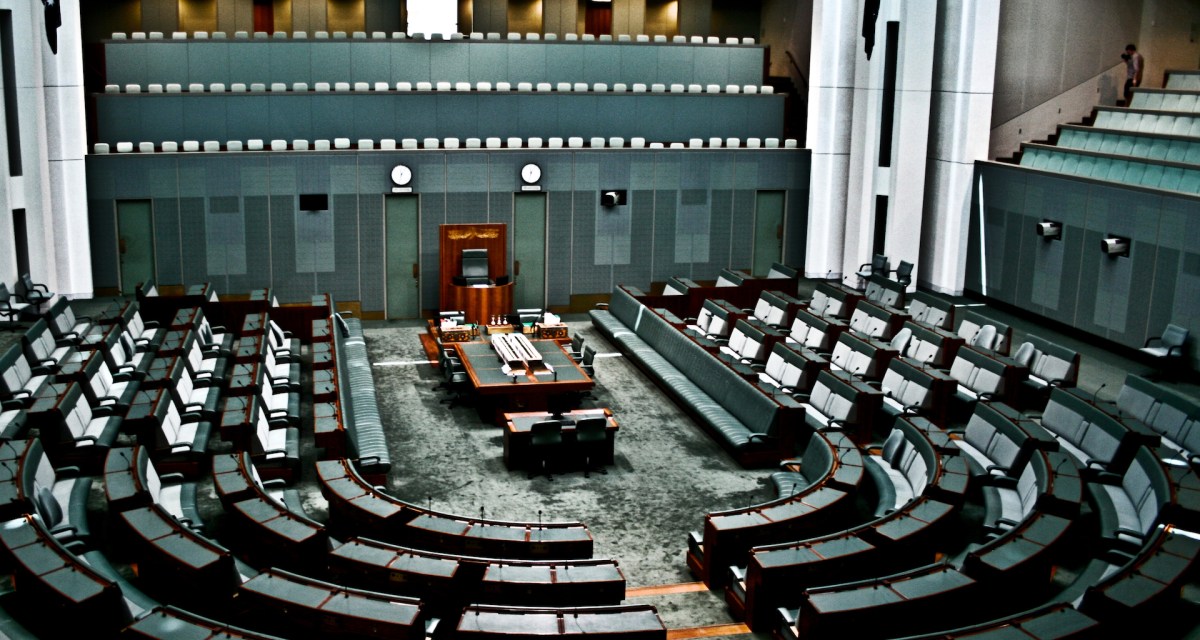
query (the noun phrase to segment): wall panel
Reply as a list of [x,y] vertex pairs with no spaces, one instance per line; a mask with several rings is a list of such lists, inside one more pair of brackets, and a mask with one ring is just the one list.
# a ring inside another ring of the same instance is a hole
[[[437,309],[438,226],[448,222],[512,222],[513,193],[520,189],[518,171],[525,162],[537,162],[543,169],[542,188],[548,195],[548,299],[553,306],[569,305],[572,295],[609,293],[616,283],[643,286],[677,275],[712,279],[721,268],[748,265],[755,189],[776,187],[792,165],[807,168],[805,150],[673,151],[595,150],[444,151],[372,152],[109,155],[88,157],[90,200],[95,286],[102,288],[117,286],[113,214],[114,198],[154,198],[159,283],[212,282],[223,292],[237,293],[269,285],[282,302],[305,300],[315,292],[328,290],[337,300],[360,300],[366,312],[383,307],[383,196],[390,192],[389,170],[402,162],[414,171],[413,189],[420,197],[422,307]],[[246,241],[245,274],[224,275],[224,268],[209,272],[206,226],[214,198],[221,198],[218,209],[238,204]],[[805,194],[789,191],[789,246],[803,246]],[[332,210],[323,214],[298,213],[296,193],[330,193]],[[601,189],[626,189],[629,204],[611,209],[598,206]],[[699,245],[677,261],[677,231],[686,227]]]

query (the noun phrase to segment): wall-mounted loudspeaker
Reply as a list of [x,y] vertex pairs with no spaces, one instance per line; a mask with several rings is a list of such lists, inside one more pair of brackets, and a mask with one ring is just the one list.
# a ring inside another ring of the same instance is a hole
[[1129,255],[1130,247],[1130,239],[1122,237],[1111,236],[1104,238],[1101,242],[1101,250],[1107,255],[1114,257],[1125,257]]
[[608,208],[625,205],[627,202],[627,194],[626,190],[605,190],[601,192],[601,206]]
[[1061,239],[1062,231],[1062,227],[1061,223],[1049,220],[1044,220],[1036,224],[1036,234],[1046,239]]

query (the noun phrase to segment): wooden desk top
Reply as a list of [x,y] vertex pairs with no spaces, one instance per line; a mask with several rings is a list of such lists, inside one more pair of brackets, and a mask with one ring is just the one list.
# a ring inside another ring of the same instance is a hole
[[[533,424],[539,422],[556,419],[551,412],[520,412],[516,413],[507,413],[503,415],[506,428],[510,433],[529,433]],[[607,408],[598,408],[596,409],[581,409],[563,413],[561,422],[564,431],[573,430],[578,421],[585,418],[602,416],[607,418],[607,430],[614,431],[618,430],[619,425],[613,417],[612,411]]]
[[586,390],[594,387],[594,382],[566,353],[555,340],[531,340],[531,344],[542,355],[544,363],[553,369],[557,374],[547,371],[536,374],[529,372],[516,376],[511,376],[503,370],[504,363],[500,361],[491,344],[482,342],[456,343],[452,345],[460,357],[477,393],[486,394],[505,394],[519,390],[527,393],[533,389],[548,393]]

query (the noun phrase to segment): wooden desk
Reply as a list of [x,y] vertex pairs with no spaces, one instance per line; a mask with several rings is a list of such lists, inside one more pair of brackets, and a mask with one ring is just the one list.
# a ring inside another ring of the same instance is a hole
[[[503,417],[505,428],[503,439],[504,462],[508,469],[525,469],[528,465],[527,457],[532,425],[537,422],[556,419],[548,412],[524,412],[520,413],[505,413]],[[564,449],[569,450],[574,449],[576,442],[575,424],[583,418],[604,416],[607,420],[605,449],[601,458],[595,462],[605,465],[613,464],[615,445],[615,436],[619,426],[609,408],[576,410],[562,414],[562,433]]]
[[456,351],[468,374],[476,394],[494,399],[497,406],[497,424],[503,424],[502,414],[510,412],[547,410],[547,397],[551,395],[585,391],[594,388],[595,383],[566,353],[555,340],[534,340],[530,343],[542,355],[544,363],[553,369],[553,373],[545,371],[536,374],[528,372],[513,376],[503,370],[504,363],[500,361],[491,344],[482,342],[456,343],[452,345]]
[[513,308],[513,294],[514,284],[510,283],[502,285],[476,286],[460,286],[451,284],[446,286],[447,300],[442,301],[441,307],[445,309],[460,309],[464,311],[466,323],[483,324],[492,316],[510,313]]

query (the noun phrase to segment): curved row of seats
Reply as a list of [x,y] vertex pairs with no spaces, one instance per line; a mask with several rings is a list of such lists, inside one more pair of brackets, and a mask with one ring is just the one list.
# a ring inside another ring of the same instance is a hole
[[833,432],[824,434],[815,432],[808,438],[802,459],[785,462],[786,470],[772,475],[771,479],[777,490],[776,498],[764,503],[736,509],[712,512],[705,516],[702,530],[689,533],[687,559],[689,568],[711,588],[722,586],[728,578],[725,568],[740,562],[751,547],[783,540],[829,532],[843,527],[852,513],[855,495],[866,474],[862,453],[845,434]]
[[[754,37],[727,37],[723,39],[715,36],[675,36],[638,34],[600,35],[567,33],[561,40],[565,42],[620,42],[694,44],[721,45],[755,45]],[[442,34],[431,34],[373,31],[368,35],[371,40],[462,40],[521,41],[522,33],[508,32],[504,37],[498,32],[481,32]],[[333,31],[316,31],[311,34],[313,39],[369,39],[366,31]],[[153,31],[149,32],[112,32],[111,40],[166,40],[164,32]],[[289,39],[289,33],[281,31],[269,32],[234,31],[234,39]],[[220,39],[227,39],[226,32],[195,31],[191,33],[191,40]],[[559,41],[558,34],[542,34],[530,32],[523,35],[526,41]],[[172,31],[169,40],[188,40],[188,32]],[[309,32],[295,31],[290,34],[290,38],[296,40],[309,39]]]
[[315,82],[311,88],[308,82],[284,83],[266,83],[188,83],[147,84],[144,92],[141,84],[131,83],[124,85],[106,84],[104,94],[148,95],[153,94],[178,94],[269,93],[388,92],[474,92],[601,93],[743,94],[773,94],[775,89],[771,85],[705,84],[626,83],[546,82],[453,82],[445,81],[433,82],[422,81],[418,82]]
[[1200,72],[1193,70],[1168,70],[1166,73],[1166,78],[1165,88],[1169,89],[1184,90],[1200,90]]
[[[1159,437],[1147,428],[1124,425],[1073,389],[1079,366],[1078,354],[1031,335],[1014,347],[1011,328],[972,311],[962,315],[956,335],[944,329],[955,310],[925,293],[916,310],[929,324],[918,324],[900,311],[842,287],[827,285],[807,309],[778,294],[762,294],[753,312],[717,299],[724,291],[673,278],[660,296],[640,294],[639,324],[673,318],[667,307],[690,310],[692,294],[706,295],[694,322],[677,329],[697,342],[717,340],[724,352],[739,340],[762,343],[770,326],[753,327],[776,311],[775,327],[789,317],[837,335],[834,348],[845,348],[837,363],[843,372],[812,365],[822,356],[787,342],[773,344],[758,375],[765,388],[806,399],[806,424],[827,437],[862,419],[852,413],[860,395],[845,372],[881,380],[884,393],[899,406],[890,415],[896,425],[879,453],[864,458],[870,481],[851,491],[876,509],[877,520],[808,540],[771,546],[752,546],[802,519],[768,515],[773,503],[708,515],[705,534],[690,535],[688,565],[711,586],[730,582],[725,594],[732,610],[760,627],[772,623],[776,606],[794,604],[796,591],[808,588],[798,610],[791,610],[776,629],[782,638],[832,635],[866,613],[873,622],[856,624],[856,631],[876,638],[897,632],[889,612],[913,622],[905,631],[920,634],[1038,610],[1055,591],[1089,614],[1049,615],[1085,624],[1118,619],[1098,603],[1114,599],[1126,613],[1172,594],[1197,558],[1187,535],[1173,535],[1163,524],[1195,526],[1200,507],[1190,496],[1189,452],[1166,448],[1154,456]],[[899,326],[936,350],[951,347],[949,389],[931,402],[925,359],[895,358],[881,368],[879,340],[900,334]],[[1161,419],[1158,431],[1189,437],[1191,424],[1184,414],[1200,415],[1169,395],[1170,409],[1156,400],[1163,393],[1132,383],[1124,393],[1130,413]],[[1101,558],[1099,568],[1065,589],[1051,586],[1052,569],[1079,535]],[[969,417],[964,434],[953,437],[910,411],[936,416],[930,405],[954,403]],[[934,459],[951,466],[946,485],[932,484],[940,500],[924,500],[918,513],[904,508],[932,482],[924,474]],[[813,489],[807,474],[788,470],[771,477],[783,505],[793,489],[803,495]],[[822,448],[809,446],[799,465],[820,477]],[[921,433],[922,447],[893,445],[903,426]],[[833,521],[840,501],[832,501],[828,510],[803,514],[810,522]],[[957,619],[939,613],[982,598],[993,606],[965,608]],[[733,562],[727,575],[720,563],[774,551],[758,565]],[[810,338],[811,326],[792,336],[830,348],[825,335]],[[961,540],[937,534],[969,523],[969,537]],[[763,351],[732,348],[747,363],[763,360]],[[1076,530],[1085,496],[1095,516],[1084,519],[1084,535]],[[1184,470],[1171,479],[1160,461],[1169,456]],[[996,401],[1003,398],[1042,413],[1027,415]],[[953,564],[929,564],[937,551],[955,557]],[[972,515],[958,514],[971,485]],[[1162,574],[1136,585],[1142,572],[1160,569]],[[618,303],[630,290],[622,286],[612,297]],[[764,589],[762,575],[781,578]],[[834,585],[857,576],[865,582]],[[729,527],[708,528],[727,518]],[[812,385],[808,395],[794,393]]]
[[[762,138],[727,138],[691,139],[687,142],[648,142],[645,138],[635,137],[628,140],[622,137],[571,137],[529,138],[488,138],[426,138],[419,140],[415,138],[371,140],[361,139],[352,142],[350,138],[337,138],[333,140],[292,140],[278,139],[266,141],[260,139],[227,141],[224,145],[219,141],[166,141],[157,145],[152,142],[118,142],[115,146],[116,154],[145,153],[275,151],[383,150],[452,149],[574,149],[591,148],[670,150],[691,149],[795,149],[799,146],[795,139]],[[115,150],[109,143],[94,143],[93,154],[110,154]]]
[[1021,166],[1071,175],[1165,190],[1196,194],[1200,194],[1200,167],[1176,162],[1143,160],[1126,156],[1028,143],[1022,143]]

